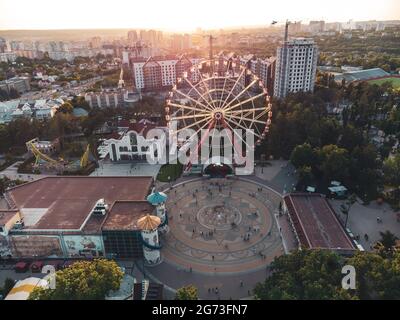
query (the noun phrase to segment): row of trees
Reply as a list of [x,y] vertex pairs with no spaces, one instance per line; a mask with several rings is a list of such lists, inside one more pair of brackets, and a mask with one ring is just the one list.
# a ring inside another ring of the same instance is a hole
[[296,147],[291,154],[290,160],[297,169],[299,178],[299,186],[302,187],[315,183],[316,179],[323,182],[324,185],[328,185],[331,180],[338,180],[351,188],[356,192],[367,199],[369,199],[377,196],[379,191],[378,187],[382,185],[382,176],[379,170],[381,163],[377,160],[378,154],[375,147],[370,144],[363,146],[356,146],[350,153],[347,149],[334,144],[326,145],[321,148],[313,148],[309,143],[305,143]]
[[[254,290],[255,298],[265,300],[338,300],[373,299],[400,299],[400,271],[398,267],[400,262],[400,253],[392,251],[393,235],[384,233],[383,237],[389,240],[381,252],[358,252],[352,257],[346,258],[327,250],[302,250],[278,257],[271,264],[272,275],[262,283],[257,284]],[[341,273],[344,265],[354,266],[356,273],[355,284],[357,288],[347,290],[342,287],[342,280],[345,275]]]

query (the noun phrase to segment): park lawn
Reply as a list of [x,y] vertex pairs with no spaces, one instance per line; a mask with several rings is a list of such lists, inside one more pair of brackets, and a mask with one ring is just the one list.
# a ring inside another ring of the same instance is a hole
[[391,82],[393,86],[393,88],[398,89],[400,89],[400,78],[395,77],[391,77],[389,78],[373,80],[369,81],[370,84],[374,84],[381,85],[386,82]]
[[[166,182],[173,181],[180,177],[183,168],[182,164],[178,163],[179,164],[166,164],[161,167],[157,177],[157,180],[161,182]],[[170,180],[167,178],[170,177]]]

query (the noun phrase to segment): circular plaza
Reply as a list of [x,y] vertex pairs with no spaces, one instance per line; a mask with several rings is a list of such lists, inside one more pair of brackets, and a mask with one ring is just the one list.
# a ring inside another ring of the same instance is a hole
[[274,191],[266,187],[247,180],[236,178],[214,179],[201,178],[181,183],[164,190],[169,199],[166,204],[169,220],[169,232],[162,237],[163,247],[161,251],[164,263],[195,272],[210,274],[229,274],[246,273],[265,268],[275,257],[284,253],[282,242],[275,219],[281,197]]

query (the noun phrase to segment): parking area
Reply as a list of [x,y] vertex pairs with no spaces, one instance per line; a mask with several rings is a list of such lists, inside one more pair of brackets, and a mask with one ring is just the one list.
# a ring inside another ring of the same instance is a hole
[[[384,232],[388,230],[400,238],[400,222],[397,221],[395,212],[386,204],[380,204],[373,202],[368,205],[363,205],[360,200],[351,207],[349,216],[347,226],[355,236],[359,236],[359,243],[363,246],[365,250],[371,250],[371,245],[380,240],[380,232]],[[335,211],[343,222],[345,221],[345,216],[341,213],[340,206],[343,202],[339,200],[329,200]],[[366,233],[368,235],[368,239],[363,238]]]

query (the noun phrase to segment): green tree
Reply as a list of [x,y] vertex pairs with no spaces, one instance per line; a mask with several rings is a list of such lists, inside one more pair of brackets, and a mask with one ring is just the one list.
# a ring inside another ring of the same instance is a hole
[[55,289],[35,288],[28,298],[31,300],[100,300],[104,299],[108,292],[119,289],[123,276],[123,272],[116,262],[104,259],[96,259],[92,261],[82,261],[76,262],[69,267],[56,273],[56,285]]
[[298,168],[298,169],[297,173],[299,181],[299,185],[306,186],[307,186],[311,185],[314,181],[314,178],[315,180],[312,170],[313,169],[309,166],[305,166]]
[[343,276],[341,273],[341,258],[336,254],[330,251],[318,250],[301,250],[275,258],[271,265],[272,275],[266,279],[264,283],[258,283],[254,290],[255,295],[257,299],[266,300],[273,300],[277,299],[281,300],[297,300],[310,299],[315,300],[346,299],[357,298],[350,292],[341,288],[341,281]]
[[11,146],[11,141],[8,130],[6,125],[0,125],[0,153],[4,153],[8,151]]
[[383,168],[384,172],[384,178],[386,183],[392,186],[399,188],[400,186],[400,153],[397,153],[394,157],[390,157],[385,160]]
[[398,241],[398,237],[394,234],[388,230],[384,232],[380,232],[381,239],[380,240],[383,246],[385,251],[388,252],[392,250],[393,246],[395,246],[396,242],[397,239]]
[[198,290],[195,286],[191,285],[189,285],[178,289],[176,293],[175,299],[178,300],[198,300]]
[[290,160],[293,165],[297,168],[307,166],[312,167],[315,163],[315,159],[316,159],[314,150],[313,149],[310,144],[306,143],[304,143],[304,144],[296,146],[292,153],[291,152]]
[[68,114],[66,113],[70,114],[72,113],[74,108],[72,104],[68,102],[64,102],[57,110],[57,112],[62,112],[60,113]]
[[327,145],[322,148],[319,153],[321,163],[320,166],[320,171],[322,172],[324,179],[328,182],[332,180],[347,181],[349,174],[349,167],[350,163],[349,158],[348,151],[335,145]]
[[386,257],[377,253],[358,252],[358,253],[347,261],[347,264],[353,265],[356,270],[356,289],[358,296],[362,299],[400,299],[400,255],[398,252]]
[[9,92],[9,98],[12,99],[16,99],[20,97],[20,95],[18,91],[16,89],[12,88],[11,88]]
[[90,110],[90,106],[88,102],[87,102],[83,96],[74,96],[70,102],[73,107],[79,107],[85,109],[87,111],[89,111]]

